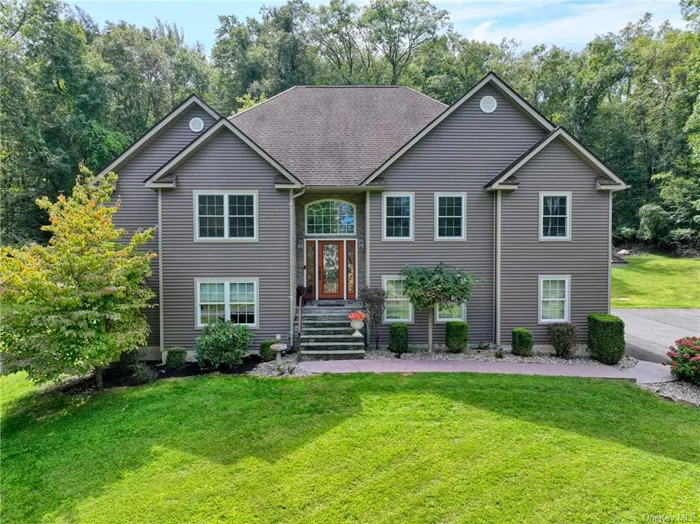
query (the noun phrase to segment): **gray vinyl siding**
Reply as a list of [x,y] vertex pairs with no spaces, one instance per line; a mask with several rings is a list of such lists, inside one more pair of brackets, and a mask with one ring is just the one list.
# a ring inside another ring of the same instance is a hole
[[[533,332],[536,344],[548,344],[547,325],[538,325],[538,275],[571,275],[570,320],[578,329],[580,342],[586,344],[586,315],[592,312],[608,312],[609,248],[609,192],[596,191],[596,173],[589,165],[558,139],[543,150],[518,172],[519,188],[515,191],[502,193],[502,319],[501,340],[503,344],[510,344],[513,327],[525,327]],[[539,191],[568,191],[572,193],[571,241],[539,241]]]
[[[448,117],[382,174],[386,191],[415,192],[414,241],[382,241],[382,193],[372,193],[370,206],[371,222],[370,257],[371,281],[372,287],[381,287],[383,275],[398,275],[404,266],[433,266],[443,262],[469,271],[484,279],[475,286],[473,295],[468,305],[467,317],[471,341],[494,341],[494,195],[485,191],[483,186],[522,153],[543,136],[543,131],[496,90],[487,86]],[[434,192],[467,192],[466,241],[434,241],[434,196]],[[415,311],[414,324],[409,327],[410,344],[423,344],[427,342],[428,312]],[[486,95],[493,95],[499,104],[495,113],[485,114],[479,108],[479,100]],[[440,344],[444,342],[444,324],[435,324],[434,342]],[[388,325],[382,327],[382,343],[388,342]]]
[[[115,170],[119,177],[114,198],[120,198],[120,209],[114,216],[114,224],[125,229],[129,235],[139,230],[158,226],[158,213],[157,192],[145,187],[143,181],[199,135],[189,129],[190,118],[199,117],[203,119],[206,129],[212,124],[213,118],[197,105],[183,114],[133,156]],[[146,309],[145,313],[151,329],[147,344],[149,346],[160,346],[159,323],[159,286],[158,259],[153,259],[152,264],[152,274],[148,279],[148,284],[156,295],[152,302],[155,307]],[[154,252],[158,252],[158,238],[155,234],[153,240],[145,247]]]
[[[195,291],[195,278],[259,278],[259,327],[252,330],[257,335],[250,349],[256,349],[261,340],[280,334],[287,338],[290,328],[290,298],[289,193],[275,190],[273,181],[278,172],[233,134],[223,129],[218,135],[191,156],[176,172],[177,188],[173,190],[163,190],[162,199],[163,224],[162,239],[164,338],[165,347],[181,346],[191,350],[202,330],[195,327],[196,300]],[[258,242],[212,241],[194,240],[194,226],[193,192],[204,190],[258,190]]]

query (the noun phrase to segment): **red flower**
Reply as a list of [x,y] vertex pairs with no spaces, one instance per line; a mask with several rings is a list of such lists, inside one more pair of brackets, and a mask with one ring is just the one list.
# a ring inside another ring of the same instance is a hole
[[686,352],[683,356],[684,358],[689,359],[690,357],[691,356],[687,353]]
[[353,311],[355,312],[351,312],[348,316],[348,319],[352,321],[360,321],[365,319],[365,315],[363,312],[359,311]]
[[691,370],[692,369],[694,371],[695,371],[699,368],[696,366],[692,366]]

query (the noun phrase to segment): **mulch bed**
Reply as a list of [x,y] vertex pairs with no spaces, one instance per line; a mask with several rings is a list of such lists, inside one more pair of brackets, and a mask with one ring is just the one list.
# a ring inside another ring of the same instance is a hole
[[[197,363],[189,362],[182,368],[175,370],[166,370],[161,364],[145,363],[153,372],[153,381],[169,378],[198,376],[216,373],[231,375],[239,375],[246,374],[252,370],[262,361],[258,355],[251,355],[244,358],[240,365],[231,369],[224,369],[202,368]],[[115,365],[103,371],[103,385],[105,389],[142,385],[135,379],[133,370],[127,367],[119,365]],[[69,379],[56,388],[60,391],[69,394],[80,394],[95,389],[94,377],[90,376],[76,379]]]

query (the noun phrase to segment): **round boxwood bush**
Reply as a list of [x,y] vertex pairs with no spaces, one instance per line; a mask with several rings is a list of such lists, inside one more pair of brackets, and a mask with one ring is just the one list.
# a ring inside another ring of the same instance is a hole
[[222,366],[232,367],[240,364],[254,336],[247,326],[234,324],[230,322],[216,322],[216,323],[205,326],[201,336],[196,339],[195,348],[197,360],[201,366],[210,366],[216,369]]
[[468,341],[468,332],[469,328],[467,323],[462,321],[451,321],[446,323],[445,338],[445,345],[449,353],[459,353],[464,351],[467,349]]
[[271,349],[272,345],[279,341],[272,339],[267,340],[263,340],[260,345],[259,355],[263,361],[272,361],[275,357]]
[[399,354],[408,352],[408,325],[401,323],[396,323],[390,325],[389,351]]
[[556,356],[564,358],[570,358],[575,353],[578,342],[576,327],[570,323],[564,322],[562,323],[549,324],[548,329],[548,335],[550,344],[554,347]]
[[603,363],[611,365],[620,361],[625,351],[624,326],[624,321],[617,316],[601,313],[588,314],[588,350],[592,355],[596,359]]
[[186,349],[182,347],[171,347],[167,352],[165,363],[164,365],[167,370],[175,370],[180,369],[185,366],[186,361],[187,353]]
[[534,341],[532,333],[528,330],[524,328],[514,328],[512,331],[512,337],[511,341],[512,353],[519,356],[532,356],[532,352]]

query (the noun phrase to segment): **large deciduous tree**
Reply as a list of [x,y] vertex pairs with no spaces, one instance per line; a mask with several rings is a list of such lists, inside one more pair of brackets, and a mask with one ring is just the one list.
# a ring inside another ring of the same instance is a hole
[[3,248],[0,253],[3,262],[0,266],[0,294],[4,318],[0,330],[0,351],[5,369],[27,371],[30,378],[36,381],[56,380],[65,375],[81,375],[95,371],[97,384],[101,388],[101,369],[122,353],[145,345],[150,328],[143,313],[154,293],[145,284],[154,254],[141,249],[152,237],[154,230],[138,231],[126,241],[126,231],[114,227],[112,219],[120,204],[108,205],[117,178],[114,172],[96,180],[87,171],[77,182],[71,196],[60,195],[54,203],[45,197],[37,201],[38,206],[49,214],[49,224],[41,228],[52,235],[48,245],[33,244],[18,248]]
[[473,286],[481,279],[470,273],[441,263],[434,268],[406,266],[401,273],[404,280],[404,292],[416,309],[428,311],[429,327],[429,351],[433,350],[433,327],[436,308],[461,305],[467,303],[471,296]]
[[448,22],[448,11],[439,10],[432,4],[426,0],[372,0],[363,15],[363,22],[368,25],[372,41],[391,68],[390,85],[396,85],[405,69],[411,61],[416,51],[421,45],[437,36],[440,30],[444,29]]

